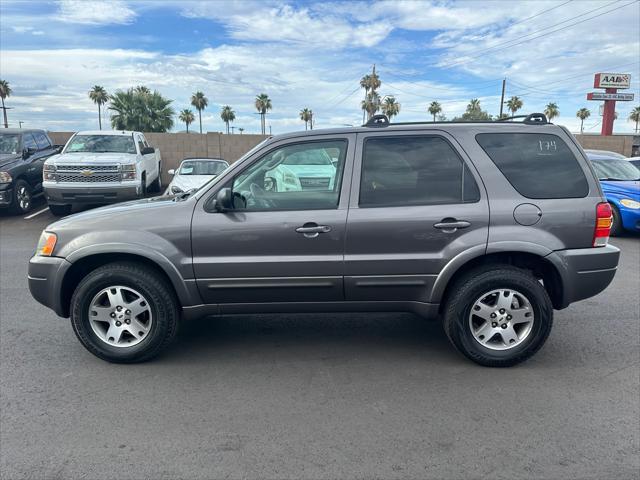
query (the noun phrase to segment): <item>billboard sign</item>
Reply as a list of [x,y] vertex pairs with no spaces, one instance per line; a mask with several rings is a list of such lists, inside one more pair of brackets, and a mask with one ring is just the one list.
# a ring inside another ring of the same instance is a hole
[[630,88],[631,76],[630,74],[608,73],[596,73],[594,80],[594,88],[611,88],[626,89]]
[[610,93],[592,92],[587,94],[587,100],[600,100],[600,101],[604,100],[627,101],[634,101],[634,93]]

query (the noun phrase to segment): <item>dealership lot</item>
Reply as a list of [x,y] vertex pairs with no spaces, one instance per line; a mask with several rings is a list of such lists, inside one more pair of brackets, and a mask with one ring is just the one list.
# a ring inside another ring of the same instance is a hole
[[127,366],[106,364],[89,354],[76,340],[68,322],[32,300],[27,289],[26,268],[40,231],[55,218],[39,204],[28,218],[0,216],[0,289],[0,469],[3,478],[205,478],[469,478],[634,478],[640,468],[640,378],[640,293],[640,238],[628,236],[611,241],[623,250],[619,271],[613,283],[604,293],[559,312],[550,338],[543,350],[529,362],[509,370],[477,367],[454,352],[438,325],[404,314],[286,315],[243,316],[198,320],[184,324],[177,342],[167,353],[151,363]]

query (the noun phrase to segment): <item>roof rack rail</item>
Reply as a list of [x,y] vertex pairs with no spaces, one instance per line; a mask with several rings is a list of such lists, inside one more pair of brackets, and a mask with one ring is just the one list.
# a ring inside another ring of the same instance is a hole
[[529,125],[538,125],[551,123],[547,119],[546,115],[543,113],[532,113],[528,115],[521,115],[502,118],[497,120],[498,122],[502,122],[510,120],[522,118],[523,119],[522,123]]
[[373,115],[363,126],[366,127],[377,127],[375,128],[387,127],[390,123],[390,122],[387,116],[383,114]]

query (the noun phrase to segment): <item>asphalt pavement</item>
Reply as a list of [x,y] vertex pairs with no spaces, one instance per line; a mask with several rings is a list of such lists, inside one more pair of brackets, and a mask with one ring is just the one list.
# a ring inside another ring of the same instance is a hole
[[612,243],[622,248],[621,264],[613,284],[602,294],[555,313],[555,324],[546,346],[529,362],[511,369],[484,369],[462,358],[449,344],[438,324],[406,314],[262,315],[211,318],[184,323],[176,343],[159,359],[142,365],[110,365],[90,355],[76,339],[68,322],[34,301],[27,290],[26,270],[41,230],[55,219],[46,211],[30,218],[0,216],[0,478],[5,479],[175,479],[259,478],[264,479],[482,478],[503,479],[632,479],[640,476],[640,237],[613,238]]

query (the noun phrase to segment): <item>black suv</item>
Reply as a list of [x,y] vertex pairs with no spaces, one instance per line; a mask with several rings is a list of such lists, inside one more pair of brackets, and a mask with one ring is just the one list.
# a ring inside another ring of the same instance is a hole
[[42,173],[44,161],[51,156],[60,152],[60,147],[54,145],[44,130],[32,129],[5,129],[0,132],[0,208],[8,208],[12,213],[21,214],[27,213],[32,208],[32,199],[34,195],[42,192]]

